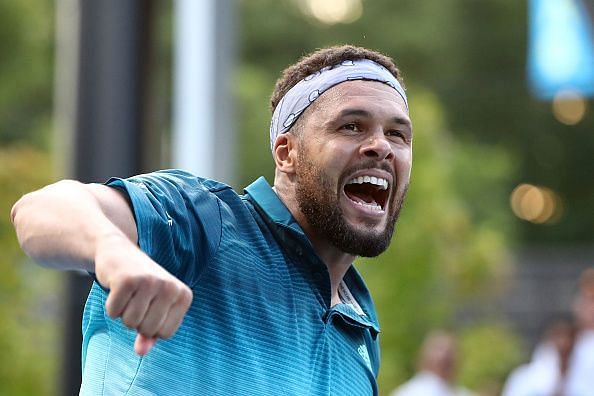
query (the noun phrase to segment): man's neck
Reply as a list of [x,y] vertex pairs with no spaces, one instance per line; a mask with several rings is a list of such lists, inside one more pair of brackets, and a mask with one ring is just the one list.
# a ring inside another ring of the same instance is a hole
[[314,236],[310,235],[304,230],[312,243],[314,249],[318,255],[326,265],[330,276],[331,286],[331,307],[341,302],[338,292],[338,288],[348,270],[351,266],[355,258],[355,256],[345,253],[328,244],[327,241],[316,241]]
[[355,256],[341,251],[324,239],[319,237],[317,233],[310,227],[304,215],[300,210],[293,191],[289,191],[282,185],[275,185],[273,189],[289,210],[299,224],[310,241],[316,253],[326,265],[330,276],[331,286],[331,305],[333,306],[341,302],[338,292],[338,288],[346,273],[354,261]]

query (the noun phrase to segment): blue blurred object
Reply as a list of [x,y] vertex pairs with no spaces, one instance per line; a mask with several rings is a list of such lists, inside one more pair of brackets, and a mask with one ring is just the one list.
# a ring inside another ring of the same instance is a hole
[[529,20],[528,74],[530,86],[536,96],[542,99],[552,99],[556,93],[562,90],[570,90],[579,92],[583,96],[594,97],[594,39],[591,19],[588,14],[588,10],[582,0],[529,0]]

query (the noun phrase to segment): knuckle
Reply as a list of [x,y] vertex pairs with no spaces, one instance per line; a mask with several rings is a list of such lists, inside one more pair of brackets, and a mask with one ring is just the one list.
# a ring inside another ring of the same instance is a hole
[[113,308],[113,303],[109,303],[111,302],[108,300],[105,305],[105,310],[109,317],[113,318],[117,317],[117,313],[114,307]]
[[169,281],[163,281],[161,286],[161,290],[163,295],[168,298],[176,298],[179,292],[179,286],[175,283],[177,282]]
[[182,291],[180,296],[180,300],[181,304],[187,308],[190,306],[193,300],[193,294],[190,288],[186,286],[185,286]]
[[160,281],[151,275],[149,274],[143,274],[139,279],[140,283],[140,287],[145,288],[149,288],[154,290],[159,288],[160,286]]
[[135,289],[139,289],[152,288],[157,285],[157,280],[152,274],[144,273],[139,273],[137,274],[133,274],[127,277],[127,285]]
[[179,291],[177,298],[181,303],[188,303],[192,302],[192,289],[190,289],[187,285],[183,284],[180,286]]
[[175,331],[174,329],[168,328],[163,328],[158,334],[159,338],[168,339],[172,337],[174,335]]
[[139,319],[132,315],[127,313],[126,313],[122,316],[122,320],[125,325],[129,328],[134,329],[138,328],[140,321]]
[[135,329],[137,327],[137,323],[134,321],[133,321],[130,319],[124,317],[123,316],[122,321],[125,325],[127,327],[131,329]]
[[167,281],[166,283],[165,279],[155,277],[151,277],[150,281],[151,285],[151,286],[155,288],[155,290],[163,290],[167,285]]
[[138,332],[148,337],[154,337],[156,334],[156,332],[153,327],[143,323],[138,326]]
[[105,310],[108,315],[112,318],[115,318],[121,316],[123,307],[121,302],[117,301],[117,297],[113,294],[110,294],[107,299],[105,303]]
[[180,317],[175,318],[171,318],[163,327],[163,333],[167,335],[167,337],[172,337],[177,331],[180,327],[183,321],[183,315],[178,316]]
[[122,276],[117,282],[114,286],[117,288],[128,289],[134,289],[137,287],[138,281],[139,279],[135,277],[131,276]]

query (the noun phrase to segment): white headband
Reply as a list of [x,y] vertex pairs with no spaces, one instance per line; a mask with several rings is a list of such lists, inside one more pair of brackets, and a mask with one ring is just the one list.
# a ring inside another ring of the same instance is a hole
[[326,67],[306,77],[293,86],[281,99],[274,110],[270,126],[270,137],[271,149],[273,149],[275,140],[279,135],[287,132],[305,109],[323,93],[330,88],[345,81],[358,80],[368,80],[382,82],[395,89],[403,99],[408,110],[408,104],[405,92],[401,85],[391,72],[381,65],[368,59],[359,59],[357,60],[346,60],[337,65]]

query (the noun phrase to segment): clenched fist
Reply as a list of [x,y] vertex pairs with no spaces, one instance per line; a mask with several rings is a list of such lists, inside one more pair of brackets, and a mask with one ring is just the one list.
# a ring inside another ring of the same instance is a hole
[[144,355],[149,352],[159,338],[169,338],[174,334],[181,324],[185,314],[189,308],[192,301],[192,293],[190,288],[156,263],[123,235],[113,234],[101,238],[97,242],[97,246],[95,258],[95,272],[98,280],[102,285],[110,290],[106,303],[106,310],[109,316],[113,318],[121,317],[124,324],[131,329],[135,329],[138,333],[135,344],[135,352],[140,355]]

